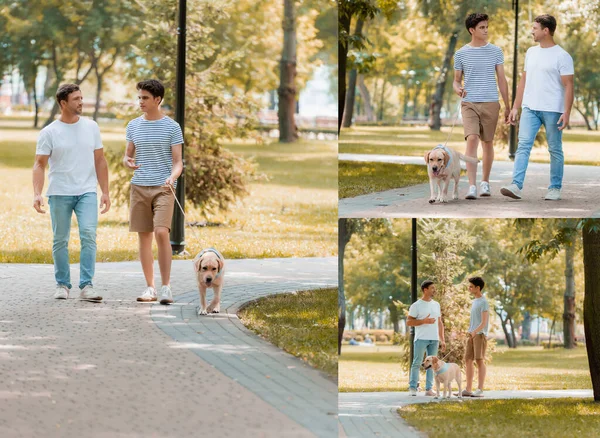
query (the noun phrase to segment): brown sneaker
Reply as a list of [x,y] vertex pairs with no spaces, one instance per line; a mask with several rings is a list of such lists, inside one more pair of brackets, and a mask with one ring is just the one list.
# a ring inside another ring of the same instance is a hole
[[436,393],[432,390],[427,390],[424,395],[427,396],[436,396]]
[[148,287],[141,296],[137,297],[137,301],[140,302],[150,302],[157,301],[157,294],[155,289],[151,287]]
[[473,395],[473,393],[466,390],[463,390],[462,393],[462,397],[472,397]]

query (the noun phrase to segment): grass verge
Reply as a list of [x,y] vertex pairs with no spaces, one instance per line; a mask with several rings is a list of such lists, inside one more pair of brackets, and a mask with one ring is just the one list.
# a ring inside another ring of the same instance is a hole
[[280,294],[259,299],[251,303],[239,312],[239,317],[244,325],[273,344],[333,377],[337,377],[337,289],[323,289],[286,294]]
[[580,436],[597,436],[600,429],[600,404],[588,399],[560,398],[562,399],[523,400],[519,399],[503,400],[474,400],[462,402],[432,403],[409,405],[398,410],[399,414],[411,425],[430,436],[438,436],[452,438],[461,438],[466,436],[513,437],[535,437],[558,438]]

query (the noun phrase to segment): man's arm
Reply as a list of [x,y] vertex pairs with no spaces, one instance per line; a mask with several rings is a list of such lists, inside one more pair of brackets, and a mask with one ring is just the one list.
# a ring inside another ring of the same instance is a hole
[[560,125],[557,130],[562,130],[569,124],[570,118],[570,114],[572,106],[574,99],[574,75],[565,75],[561,77],[561,81],[565,89],[565,103],[564,112],[559,119],[557,124]]
[[496,64],[496,71],[500,93],[504,102],[505,108],[504,113],[505,123],[509,122],[508,121],[508,117],[510,113],[510,104],[508,96],[508,84],[506,78],[503,64]]
[[477,327],[470,333],[472,337],[473,336],[474,336],[487,325],[489,314],[489,312],[487,310],[482,312],[482,320],[481,324]]
[[39,213],[46,213],[42,208],[44,206],[44,202],[42,194],[45,178],[45,169],[47,165],[49,159],[49,155],[42,155],[36,154],[33,169],[33,179],[34,197],[33,206],[35,210]]
[[444,328],[443,323],[441,315],[438,319],[438,332],[440,343],[441,351],[445,351],[446,346]]
[[453,88],[456,94],[460,97],[465,97],[466,95],[466,91],[464,91],[464,89],[462,85],[462,81],[463,71],[461,70],[455,70],[454,73]]
[[180,176],[183,170],[182,149],[182,144],[178,144],[171,147],[172,151],[172,155],[173,163],[172,171],[170,177],[166,180],[166,184],[173,186],[178,177]]
[[108,212],[111,204],[109,194],[109,184],[108,167],[106,159],[103,152],[102,148],[94,150],[94,159],[96,172],[98,181],[102,192],[100,204],[101,214]]
[[409,315],[406,322],[407,326],[412,327],[414,327],[426,324],[431,324],[435,323],[435,318],[431,318],[430,315],[423,319],[419,320]]
[[512,124],[516,124],[518,114],[518,110],[522,104],[523,96],[526,83],[526,72],[524,71],[519,82],[517,89],[516,97],[509,116],[508,123]]

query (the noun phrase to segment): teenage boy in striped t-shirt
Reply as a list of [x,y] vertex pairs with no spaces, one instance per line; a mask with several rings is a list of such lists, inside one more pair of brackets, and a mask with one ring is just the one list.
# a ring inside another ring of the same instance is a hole
[[131,183],[130,208],[130,231],[139,233],[139,255],[147,285],[146,291],[136,300],[144,302],[158,301],[154,280],[152,245],[153,234],[156,238],[158,249],[158,258],[162,284],[160,292],[160,304],[169,304],[173,302],[170,284],[170,275],[172,259],[172,253],[169,235],[174,207],[174,196],[171,188],[175,188],[177,179],[183,170],[182,153],[183,136],[179,124],[163,114],[160,109],[164,94],[164,87],[158,80],[145,80],[137,84],[139,105],[144,114],[128,123],[126,130],[127,147],[123,162],[126,167],[135,170]]
[[[486,14],[475,13],[469,15],[466,19],[465,25],[471,36],[471,42],[460,49],[456,52],[454,66],[455,72],[453,86],[455,92],[463,98],[461,109],[466,143],[466,155],[477,158],[478,142],[481,140],[483,151],[483,166],[482,179],[480,187],[480,196],[491,196],[489,179],[494,157],[493,140],[498,119],[500,107],[498,100],[498,86],[505,105],[504,118],[507,122],[510,111],[510,106],[508,98],[508,86],[503,67],[504,57],[500,48],[488,42],[488,18]],[[476,181],[477,163],[466,163],[469,185],[469,189],[465,199],[477,199]],[[461,84],[464,73],[464,86]]]

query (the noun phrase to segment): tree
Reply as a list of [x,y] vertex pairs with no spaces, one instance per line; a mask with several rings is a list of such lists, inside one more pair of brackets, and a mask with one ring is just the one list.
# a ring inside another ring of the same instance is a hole
[[296,103],[296,88],[295,84],[296,70],[296,43],[295,20],[295,13],[294,0],[284,0],[284,16],[283,21],[284,41],[282,54],[280,64],[280,85],[278,90],[279,100],[278,110],[279,126],[279,141],[288,143],[297,140],[298,136],[297,129],[294,118]]

